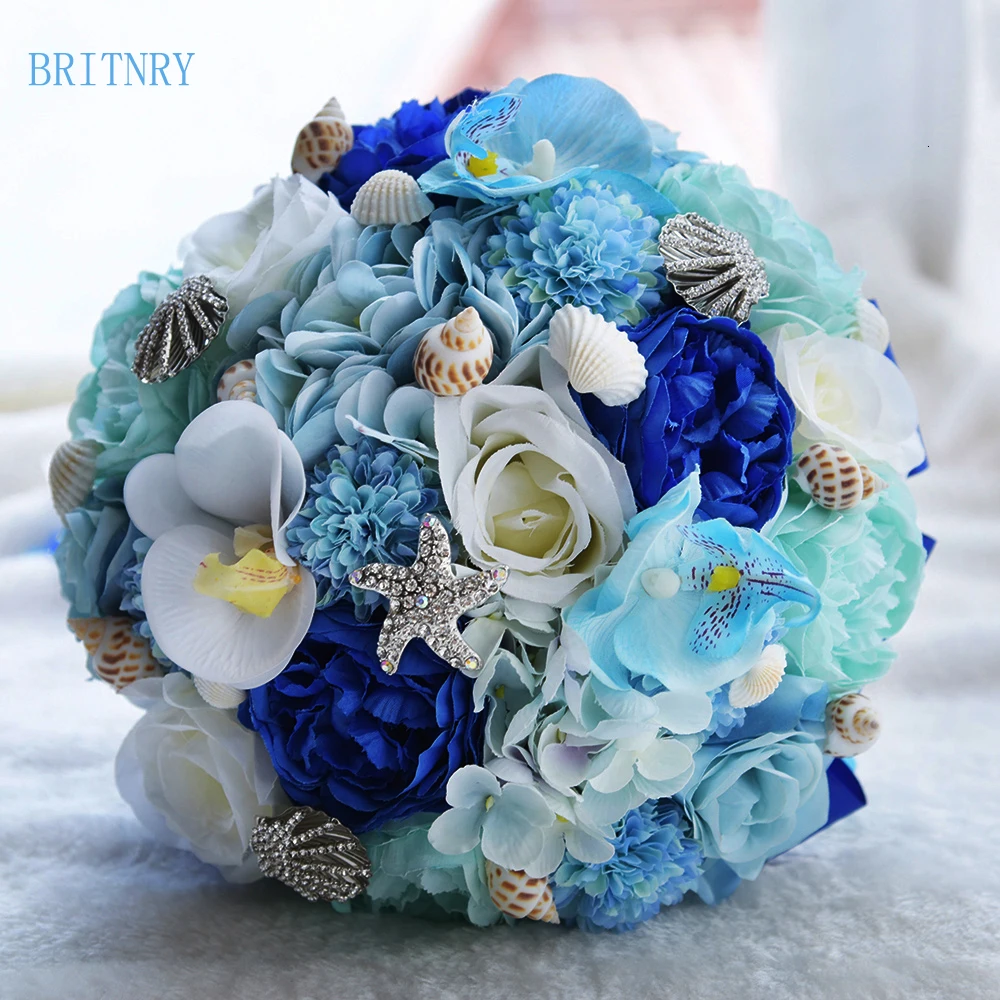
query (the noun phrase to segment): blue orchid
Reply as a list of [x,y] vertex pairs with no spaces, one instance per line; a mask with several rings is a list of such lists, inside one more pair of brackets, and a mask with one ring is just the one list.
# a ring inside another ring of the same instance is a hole
[[471,105],[453,120],[444,139],[448,158],[421,175],[420,184],[425,192],[495,201],[513,199],[567,182],[570,178],[595,171],[615,171],[641,178],[648,174],[652,160],[652,141],[648,127],[624,97],[596,79],[551,74],[527,83],[522,80]]
[[[634,686],[706,693],[736,678],[752,666],[767,643],[775,641],[789,628],[808,624],[820,610],[819,591],[768,541],[753,529],[737,528],[720,519],[691,524],[701,496],[697,472],[667,493],[659,503],[635,516],[626,527],[630,542],[620,561],[600,586],[584,594],[564,615],[565,623],[587,644],[592,659],[591,676],[610,689],[626,690]],[[788,612],[797,605],[806,608],[800,615]]]

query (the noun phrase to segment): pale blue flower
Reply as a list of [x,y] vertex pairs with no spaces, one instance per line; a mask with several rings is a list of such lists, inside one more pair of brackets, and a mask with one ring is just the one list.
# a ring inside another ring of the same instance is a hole
[[653,144],[647,127],[627,100],[599,80],[552,74],[527,83],[521,80],[473,104],[453,120],[444,140],[449,157],[422,175],[419,183],[426,192],[472,197],[486,201],[518,198],[596,170],[620,171],[642,179],[650,169]]
[[604,929],[626,931],[655,916],[661,907],[676,904],[698,881],[702,856],[697,843],[684,833],[687,826],[679,807],[669,800],[647,802],[632,810],[617,824],[613,841],[614,856],[605,863],[585,864],[567,856],[554,875],[554,897],[561,919],[589,930]]
[[565,304],[584,306],[613,322],[635,325],[657,305],[666,280],[655,240],[661,224],[628,194],[593,179],[582,182],[574,179],[556,188],[536,193],[515,204],[513,213],[501,216],[496,224],[500,231],[491,236],[482,262],[502,276],[505,285],[514,293],[522,315],[535,318],[546,303],[554,310]]
[[729,699],[729,685],[725,685],[710,693],[712,700],[712,715],[711,720],[706,730],[706,736],[710,738],[724,739],[742,726],[746,715],[746,708],[732,708]]

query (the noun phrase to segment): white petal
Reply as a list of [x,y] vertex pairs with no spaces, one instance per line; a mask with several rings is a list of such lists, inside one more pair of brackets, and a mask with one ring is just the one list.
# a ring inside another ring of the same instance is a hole
[[653,700],[656,705],[659,725],[677,734],[688,734],[700,732],[709,725],[712,715],[712,700],[707,694],[691,691],[667,691],[654,696]]
[[635,755],[628,751],[615,752],[608,766],[599,774],[591,778],[589,784],[596,791],[604,793],[615,792],[625,787],[634,778]]
[[222,599],[205,596],[195,591],[192,583],[199,563],[206,554],[219,551],[224,562],[234,562],[231,538],[204,527],[187,525],[162,534],[151,547],[143,563],[142,594],[149,625],[164,654],[184,669],[207,680],[249,690],[274,678],[286,665],[311,624],[315,603],[315,580],[303,568],[301,582],[291,589],[268,619],[243,612]]
[[664,781],[676,777],[690,767],[693,755],[688,747],[678,740],[667,738],[656,740],[641,754],[637,763],[637,767],[640,774],[653,781]]
[[157,454],[143,459],[129,472],[124,484],[123,493],[125,506],[131,520],[142,533],[154,540],[167,531],[185,524],[200,525],[226,534],[232,529],[227,523],[201,510],[190,498],[182,487],[178,476],[175,456],[171,454]]

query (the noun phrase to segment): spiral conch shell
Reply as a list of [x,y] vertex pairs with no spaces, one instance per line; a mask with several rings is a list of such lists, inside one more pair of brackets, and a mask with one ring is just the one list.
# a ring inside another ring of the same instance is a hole
[[257,397],[256,386],[256,368],[254,360],[243,360],[226,369],[220,377],[217,389],[218,401],[239,400],[243,399],[255,402]]
[[91,439],[66,441],[56,449],[49,466],[48,478],[54,508],[62,519],[69,512],[82,504],[92,489],[96,471],[96,459],[101,446]]
[[729,703],[734,708],[749,708],[762,702],[777,689],[785,672],[787,659],[786,649],[779,644],[773,644],[765,647],[756,663],[748,672],[731,682],[729,690]]
[[332,97],[298,134],[291,162],[292,172],[301,174],[314,183],[325,173],[335,169],[343,155],[353,147],[354,137],[352,126],[348,123],[339,102]]
[[135,634],[132,619],[125,616],[105,617],[67,620],[69,628],[84,645],[90,657],[92,670],[96,675],[110,684],[119,692],[134,681],[143,678],[161,676],[163,669],[153,656],[148,640]]
[[226,684],[211,681],[195,676],[193,679],[195,688],[207,704],[215,708],[224,709],[232,709],[237,707],[247,698],[247,692]]
[[470,306],[446,323],[433,327],[425,333],[418,346],[414,358],[414,376],[419,385],[438,396],[455,396],[462,395],[481,384],[490,370],[493,357],[493,343],[489,332],[476,309]]
[[566,370],[570,383],[577,392],[594,394],[604,404],[610,406],[624,405],[638,398],[645,388],[647,374],[644,361],[635,343],[629,340],[628,335],[613,324],[584,307],[565,305],[554,313],[549,326],[549,351],[553,358]]
[[827,735],[824,753],[836,757],[853,757],[869,749],[877,740],[880,734],[880,723],[877,711],[871,699],[859,692],[842,696],[828,704],[826,712]]
[[887,488],[888,484],[866,466],[858,462],[849,452],[838,446],[822,443],[816,443],[809,446],[796,461],[794,478],[804,490],[810,494],[815,502],[828,509],[838,511],[850,509],[869,497]]
[[523,871],[512,871],[487,861],[489,890],[491,899],[502,912],[519,919],[523,918],[555,924],[560,922],[550,886],[546,878],[531,878]]
[[358,189],[351,207],[351,215],[361,226],[378,225],[411,224],[426,218],[434,210],[434,205],[412,176],[400,170],[384,170],[373,175]]

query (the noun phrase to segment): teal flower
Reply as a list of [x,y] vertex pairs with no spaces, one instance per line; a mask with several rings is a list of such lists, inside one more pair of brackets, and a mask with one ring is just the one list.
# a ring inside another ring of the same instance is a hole
[[707,219],[744,235],[766,268],[771,291],[751,311],[750,326],[757,335],[785,323],[796,322],[810,333],[822,330],[831,335],[846,336],[857,326],[855,311],[860,295],[862,273],[857,269],[844,273],[836,263],[829,241],[820,231],[801,220],[789,202],[770,192],[752,187],[742,169],[708,162],[681,162],[664,171],[657,188],[675,204],[679,213],[696,212]]
[[514,206],[514,214],[504,215],[496,222],[500,231],[490,237],[483,263],[497,272],[515,296],[520,312],[527,318],[536,317],[546,303],[553,309],[568,304],[584,306],[613,322],[635,325],[657,306],[665,278],[655,241],[661,223],[624,191],[618,192],[613,185],[572,179],[566,184],[528,196]]
[[921,582],[925,558],[922,537],[916,525],[914,503],[904,481],[885,466],[877,466],[878,473],[891,484],[889,488],[855,509],[837,513],[816,505],[795,483],[790,485],[787,503],[768,532],[776,547],[815,584],[821,594],[822,608],[815,620],[805,626],[791,629],[782,641],[789,653],[789,670],[827,681],[834,696],[858,688],[883,676],[896,656],[886,641],[903,627],[912,611]]
[[73,437],[92,439],[104,446],[97,458],[97,478],[123,477],[139,460],[153,454],[172,451],[183,430],[195,416],[214,402],[214,376],[227,351],[221,337],[198,362],[164,383],[146,385],[131,372],[135,341],[159,303],[180,284],[180,272],[171,272],[165,276],[144,272],[137,283],[126,287],[104,313],[95,331],[91,360],[96,370],[87,374],[81,382],[68,420]]

